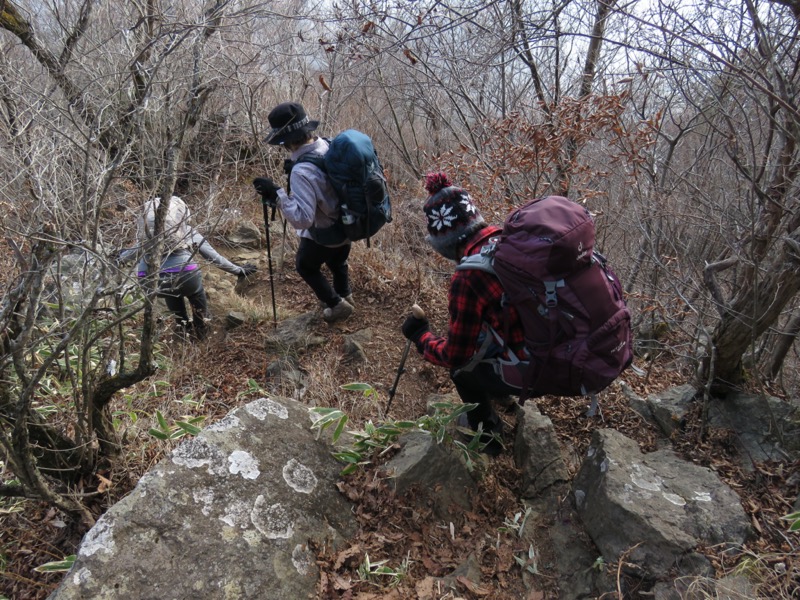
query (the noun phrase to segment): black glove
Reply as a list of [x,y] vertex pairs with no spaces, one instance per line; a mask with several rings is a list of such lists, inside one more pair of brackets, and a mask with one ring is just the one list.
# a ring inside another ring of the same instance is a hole
[[240,280],[248,277],[254,273],[258,270],[257,266],[250,263],[246,263],[240,267],[241,271],[238,276]]
[[274,206],[277,202],[278,195],[277,193],[280,188],[271,178],[266,177],[262,178],[257,178],[253,180],[253,185],[256,191],[261,195],[263,203],[270,206]]
[[404,322],[402,326],[402,332],[405,337],[416,344],[419,344],[421,337],[430,330],[428,320],[418,318],[412,315],[409,315]]

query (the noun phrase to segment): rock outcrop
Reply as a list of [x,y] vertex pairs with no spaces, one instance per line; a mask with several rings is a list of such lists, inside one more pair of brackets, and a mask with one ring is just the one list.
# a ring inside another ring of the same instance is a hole
[[712,471],[681,459],[669,449],[642,455],[636,442],[613,430],[595,430],[586,459],[573,483],[576,506],[585,528],[607,562],[618,561],[623,555],[626,564],[634,567],[635,574],[650,579],[665,577],[675,566],[683,575],[709,574],[705,559],[694,551],[698,545],[741,544],[751,535],[749,520],[736,493],[719,479]]
[[171,455],[146,474],[128,496],[109,509],[84,538],[73,567],[50,599],[55,600],[93,599],[284,598],[313,598],[318,578],[314,549],[330,544],[336,545],[354,533],[355,528],[348,503],[334,485],[340,466],[331,455],[331,447],[314,437],[307,407],[288,399],[262,398],[236,410],[175,449]]

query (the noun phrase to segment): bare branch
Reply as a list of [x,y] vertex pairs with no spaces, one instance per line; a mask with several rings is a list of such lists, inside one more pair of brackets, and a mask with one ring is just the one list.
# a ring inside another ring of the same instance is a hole
[[716,280],[715,274],[728,269],[736,265],[739,261],[738,257],[732,257],[715,263],[707,264],[704,270],[704,281],[714,300],[718,312],[721,317],[725,316],[727,312],[727,303],[724,298],[721,290]]

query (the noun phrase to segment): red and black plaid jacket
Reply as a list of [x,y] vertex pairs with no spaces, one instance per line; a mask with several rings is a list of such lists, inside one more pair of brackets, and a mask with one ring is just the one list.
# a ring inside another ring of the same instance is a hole
[[[501,303],[503,288],[495,275],[475,269],[455,271],[451,281],[449,295],[449,329],[446,337],[437,336],[430,332],[423,334],[417,346],[426,361],[452,369],[458,368],[469,362],[480,346],[479,337],[484,323],[488,323],[503,337],[505,330],[505,311],[509,318],[509,332],[508,347],[516,351],[524,347],[523,329],[516,310],[510,306],[504,309]],[[464,256],[478,254],[489,238],[501,234],[501,228],[494,226],[487,226],[474,234],[466,244]]]

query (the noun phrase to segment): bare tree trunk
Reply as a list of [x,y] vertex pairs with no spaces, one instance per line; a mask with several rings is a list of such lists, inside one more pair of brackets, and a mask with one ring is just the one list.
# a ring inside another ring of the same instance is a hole
[[[617,0],[597,0],[597,11],[584,65],[579,94],[580,99],[586,99],[591,92],[595,80],[599,57],[604,39],[607,19]],[[568,196],[571,184],[571,176],[575,163],[578,147],[578,140],[573,136],[565,141],[563,158],[560,162],[557,177],[557,182],[560,195]],[[576,118],[580,120],[581,116],[579,113]]]
[[719,390],[738,385],[743,378],[742,358],[752,344],[774,323],[778,320],[782,311],[800,290],[800,257],[785,252],[774,268],[763,273],[763,277],[757,282],[743,286],[740,292],[729,306],[712,335],[712,342],[717,352],[716,378]]
[[800,309],[795,309],[791,316],[785,328],[777,334],[778,338],[774,345],[773,350],[768,360],[767,373],[770,379],[776,379],[782,369],[785,359],[800,333]]
[[523,5],[522,0],[510,0],[513,18],[513,29],[514,43],[519,46],[516,50],[517,54],[528,68],[533,85],[536,92],[536,97],[543,109],[547,111],[548,101],[536,63],[531,50],[524,21],[522,9]]
[[[735,145],[730,147],[729,154],[734,164],[754,185],[754,191],[758,200],[758,210],[749,236],[743,245],[748,252],[733,299],[727,304],[716,298],[722,317],[712,335],[718,361],[715,385],[721,389],[738,385],[743,379],[742,357],[778,319],[800,289],[800,231],[793,216],[797,209],[796,186],[800,171],[798,156],[798,142],[800,138],[800,116],[796,97],[789,94],[796,88],[796,82],[787,79],[787,73],[777,67],[776,49],[769,43],[768,32],[754,4],[748,0],[745,4],[756,36],[756,48],[776,91],[766,97],[765,105],[771,109],[769,123],[771,145],[765,149],[773,155],[771,170],[751,171],[751,157],[743,158]],[[730,123],[731,132],[737,127]]]
[[93,108],[86,103],[80,88],[71,81],[64,73],[64,67],[70,57],[74,45],[82,34],[88,20],[93,2],[85,0],[81,12],[81,16],[74,29],[69,35],[63,51],[61,57],[57,57],[39,42],[31,25],[22,15],[19,9],[9,0],[4,0],[0,6],[0,27],[15,35],[32,53],[45,68],[53,79],[63,91],[69,102],[86,121],[90,123],[95,121],[95,114]]

